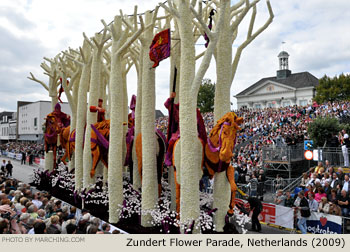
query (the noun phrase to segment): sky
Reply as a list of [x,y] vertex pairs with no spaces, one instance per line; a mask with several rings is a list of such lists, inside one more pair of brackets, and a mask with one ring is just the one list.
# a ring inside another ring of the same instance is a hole
[[[158,4],[159,0],[73,0],[0,0],[0,111],[16,111],[16,100],[29,101],[50,100],[47,91],[39,84],[28,79],[30,71],[39,79],[47,83],[48,78],[40,67],[44,57],[52,58],[62,51],[70,48],[77,48],[83,44],[83,31],[90,37],[103,28],[101,21],[103,18],[108,24],[116,16],[121,8],[125,14],[133,14],[134,5],[138,5],[138,14],[153,9]],[[282,49],[289,53],[289,69],[294,73],[307,71],[319,78],[325,75],[334,76],[343,73],[350,73],[350,35],[348,31],[350,26],[350,12],[345,10],[349,9],[350,4],[349,0],[306,0],[270,0],[275,17],[271,25],[244,50],[231,88],[232,108],[236,108],[236,100],[233,96],[261,79],[265,77],[275,76],[278,65],[278,54]],[[156,71],[156,108],[166,112],[163,104],[169,93],[169,77],[170,65],[168,59],[161,62]],[[269,18],[265,0],[261,0],[257,9],[257,18],[255,23],[254,30],[258,29]],[[250,16],[249,14],[240,26],[237,40],[233,43],[234,51],[245,38]],[[132,94],[136,94],[136,77],[135,70],[133,68],[128,76],[128,88],[129,100]],[[205,76],[215,82],[215,62],[213,58],[211,64]],[[203,51],[203,46],[199,40],[196,50]],[[239,2],[234,0],[230,3]]]

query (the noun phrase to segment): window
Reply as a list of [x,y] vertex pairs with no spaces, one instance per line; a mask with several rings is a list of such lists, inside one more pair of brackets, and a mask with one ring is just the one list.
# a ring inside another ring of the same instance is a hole
[[34,118],[34,127],[38,126],[37,125],[37,118]]
[[270,101],[267,105],[268,108],[274,108],[275,106],[275,104],[271,102]]
[[284,107],[290,106],[290,101],[284,101],[282,105]]
[[255,108],[257,109],[261,109],[261,104],[255,104]]
[[299,102],[300,106],[306,106],[307,104],[307,100],[300,100]]

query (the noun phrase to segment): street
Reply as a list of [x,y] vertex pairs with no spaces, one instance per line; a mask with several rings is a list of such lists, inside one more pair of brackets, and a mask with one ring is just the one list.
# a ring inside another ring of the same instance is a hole
[[6,160],[6,164],[8,160],[11,160],[11,162],[13,166],[13,178],[15,178],[25,183],[29,183],[32,182],[33,171],[36,169],[38,169],[38,166],[37,165],[33,165],[29,166],[28,163],[25,165],[21,165],[21,162],[17,160],[10,159],[6,157],[0,156],[1,160]]

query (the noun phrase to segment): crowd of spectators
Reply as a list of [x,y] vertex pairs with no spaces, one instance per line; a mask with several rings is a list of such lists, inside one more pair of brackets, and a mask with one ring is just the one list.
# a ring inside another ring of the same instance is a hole
[[22,156],[22,164],[26,164],[27,160],[29,165],[33,165],[35,157],[39,158],[43,158],[44,156],[44,144],[34,143],[10,142],[7,142],[9,143],[1,144],[0,147],[0,155],[7,155],[10,153],[17,154],[21,154]]
[[111,230],[111,226],[107,223],[103,222],[98,218],[91,216],[87,210],[78,211],[74,206],[65,205],[64,203],[45,192],[36,191],[28,185],[7,177],[0,173],[0,234],[102,234],[119,233],[118,229]]
[[293,191],[294,197],[292,197],[292,192],[287,191],[284,195],[282,189],[278,190],[274,199],[274,204],[290,207],[298,206],[297,193],[303,191],[305,196],[308,200],[310,211],[319,212],[327,214],[331,214],[345,217],[349,217],[350,205],[350,200],[349,196],[350,190],[350,185],[349,174],[343,172],[343,169],[339,167],[336,172],[333,166],[330,165],[328,161],[325,161],[325,165],[320,161],[316,167],[311,169],[308,173],[304,173],[300,185]]

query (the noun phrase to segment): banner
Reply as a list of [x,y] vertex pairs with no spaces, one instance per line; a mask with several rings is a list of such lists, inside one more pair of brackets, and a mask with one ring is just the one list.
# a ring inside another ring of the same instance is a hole
[[307,232],[315,234],[341,234],[342,232],[342,218],[339,216],[320,213],[312,212],[310,217],[307,220]]
[[294,217],[294,210],[292,209],[293,208],[276,205],[276,211],[275,224],[283,227],[293,229]]
[[[259,216],[259,221],[269,224],[272,224],[287,228],[293,229],[294,217],[294,212],[292,208],[276,205],[268,203],[262,203],[263,207],[263,209]],[[243,203],[246,208],[248,204],[246,200],[238,199],[236,199],[236,202],[241,203]]]

